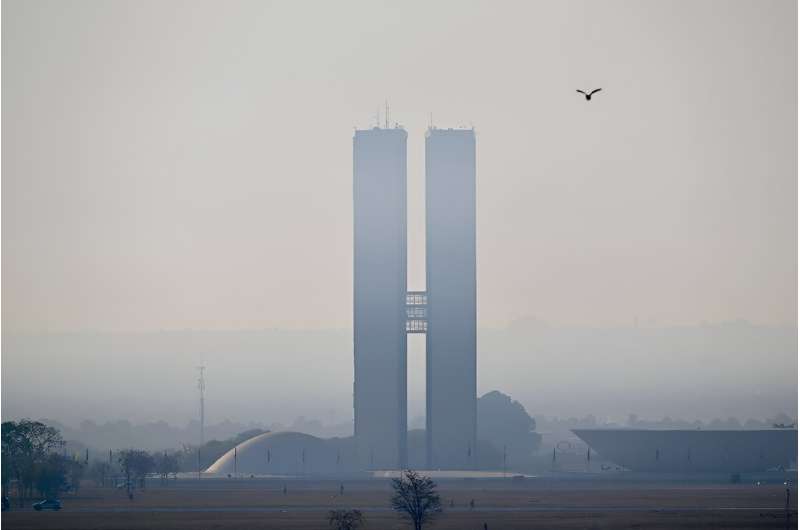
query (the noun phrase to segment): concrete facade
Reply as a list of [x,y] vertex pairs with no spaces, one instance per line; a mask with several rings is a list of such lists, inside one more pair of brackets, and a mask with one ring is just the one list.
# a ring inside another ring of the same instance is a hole
[[402,129],[374,129],[355,131],[353,149],[354,179],[353,183],[354,229],[354,430],[358,460],[364,469],[393,469],[405,467],[406,461],[407,412],[406,407],[406,359],[407,347],[405,301],[407,287],[406,226],[406,165],[407,133]]
[[426,138],[425,168],[426,172],[426,276],[428,300],[428,326],[426,338],[427,361],[426,378],[426,428],[429,469],[469,469],[474,467],[477,437],[476,331],[476,159],[474,131],[461,129],[429,129]]
[[636,429],[574,429],[573,432],[602,457],[632,471],[666,473],[711,473],[760,472],[777,468],[786,469],[797,465],[798,433],[797,429],[723,430],[688,430],[672,429],[658,430]]
[[355,443],[358,462],[365,469],[399,469],[407,465],[407,333],[426,333],[426,461],[429,469],[470,469],[475,468],[477,440],[476,340],[476,175],[474,130],[429,128],[426,138],[426,291],[407,291],[406,170],[407,133],[402,129],[376,128],[356,131],[354,138],[354,389]]

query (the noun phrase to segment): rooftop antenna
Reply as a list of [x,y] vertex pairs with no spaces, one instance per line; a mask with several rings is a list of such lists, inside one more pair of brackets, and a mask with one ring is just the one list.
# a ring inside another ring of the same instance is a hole
[[200,446],[204,445],[204,399],[205,383],[204,374],[205,366],[200,366],[196,368],[199,370],[198,387],[200,394]]

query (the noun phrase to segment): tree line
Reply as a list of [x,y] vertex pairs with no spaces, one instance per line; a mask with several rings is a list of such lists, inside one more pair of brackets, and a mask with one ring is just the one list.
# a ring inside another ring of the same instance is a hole
[[[129,449],[108,453],[108,459],[95,459],[90,466],[88,450],[84,460],[66,457],[65,442],[57,429],[39,422],[24,419],[2,423],[2,494],[10,499],[13,488],[20,506],[33,497],[35,492],[47,499],[53,499],[63,491],[78,491],[85,469],[98,486],[123,486],[132,500],[136,488],[145,489],[147,476],[157,475],[162,481],[177,477],[180,467],[180,453],[166,451],[153,453],[142,450]],[[442,511],[441,500],[433,480],[414,471],[406,470],[391,482],[393,493],[390,502],[392,508],[419,530]],[[328,525],[339,530],[355,530],[364,524],[363,512],[356,510],[331,510],[328,515]]]
[[17,421],[2,422],[2,495],[7,498],[15,498],[20,506],[24,506],[25,502],[37,496],[52,499],[65,492],[78,492],[85,475],[99,486],[124,486],[131,499],[136,488],[144,488],[147,476],[156,475],[164,482],[170,477],[176,478],[180,469],[181,455],[177,452],[161,452],[149,453],[143,450],[129,449],[109,452],[107,458],[94,459],[90,464],[88,450],[83,458],[66,456],[66,443],[58,429],[40,422],[24,419]]
[[15,491],[19,504],[23,505],[26,499],[32,498],[35,491],[49,499],[68,487],[78,489],[83,470],[81,466],[60,453],[65,443],[58,430],[38,422],[23,419],[17,422],[11,421],[2,423],[2,492],[4,497],[10,497],[12,483],[15,487]]

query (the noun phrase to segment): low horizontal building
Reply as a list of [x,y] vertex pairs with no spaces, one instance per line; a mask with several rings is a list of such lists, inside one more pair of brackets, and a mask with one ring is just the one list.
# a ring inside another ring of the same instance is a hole
[[775,429],[757,430],[655,430],[633,429],[575,429],[571,431],[601,457],[633,471],[674,473],[695,472],[759,472],[777,468],[796,467],[798,447],[797,429]]

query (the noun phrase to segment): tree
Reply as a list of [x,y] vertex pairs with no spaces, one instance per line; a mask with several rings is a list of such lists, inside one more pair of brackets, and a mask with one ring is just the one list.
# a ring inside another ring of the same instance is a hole
[[77,460],[69,460],[67,467],[67,471],[69,480],[69,484],[73,492],[78,493],[85,471],[85,464]]
[[533,456],[541,442],[541,435],[535,432],[536,422],[519,402],[512,400],[510,396],[497,391],[492,391],[480,397],[477,402],[478,428],[478,439],[488,441],[497,449],[501,456],[505,454],[506,460],[505,464],[515,469],[523,469],[531,465]]
[[156,472],[160,475],[162,482],[166,481],[170,474],[176,474],[179,470],[179,463],[178,456],[174,453],[167,453],[166,451],[163,453],[158,453],[154,455],[155,466]]
[[391,501],[392,508],[400,513],[402,517],[412,522],[415,530],[421,530],[424,524],[434,518],[442,510],[440,497],[436,491],[436,484],[430,477],[424,476],[413,470],[402,471],[400,478],[393,479],[391,484],[394,491]]
[[356,509],[350,510],[341,509],[339,510],[333,510],[329,511],[328,518],[329,525],[337,530],[356,530],[364,524],[364,518],[362,512]]
[[146,475],[152,471],[154,467],[154,461],[151,455],[145,451],[132,449],[120,451],[118,458],[120,466],[125,476],[128,495],[132,498],[136,482],[139,482],[141,488],[144,489],[145,479]]
[[59,431],[40,422],[23,419],[16,422],[10,421],[2,423],[2,460],[3,486],[7,491],[10,479],[16,479],[20,505],[23,505],[26,493],[32,497],[34,485],[37,481],[37,468],[44,464],[51,452],[63,446],[64,442]]
[[111,466],[108,462],[101,460],[95,460],[89,468],[88,472],[90,478],[94,480],[97,486],[105,486],[106,479],[110,474],[111,470]]
[[7,438],[11,438],[6,434],[9,428],[7,425],[12,422],[4,422],[2,425],[2,459],[1,457],[2,466],[0,470],[0,479],[2,479],[2,497],[9,497],[9,490],[12,478],[16,474],[14,471],[14,463],[12,455],[12,449]]
[[36,488],[42,496],[48,499],[56,498],[61,490],[67,486],[68,460],[62,456],[54,453],[50,453],[45,460],[37,465],[35,476],[35,482]]

